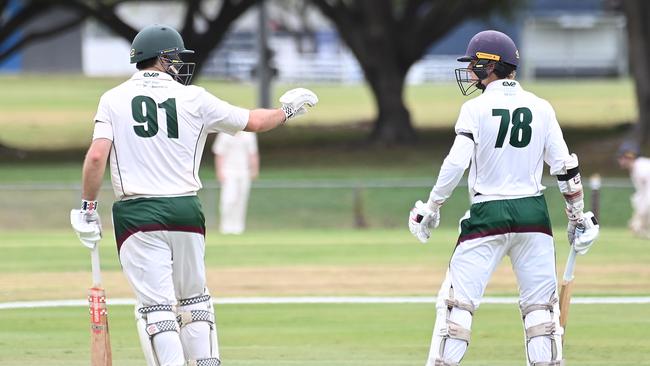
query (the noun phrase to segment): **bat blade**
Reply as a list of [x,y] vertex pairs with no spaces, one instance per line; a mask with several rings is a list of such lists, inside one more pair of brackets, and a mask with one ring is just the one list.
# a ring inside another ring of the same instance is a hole
[[88,297],[91,321],[90,324],[91,346],[91,366],[112,366],[112,355],[110,341],[105,291],[98,285],[94,285],[89,291]]
[[562,342],[564,342],[566,335],[566,328],[568,321],[569,310],[573,284],[574,282],[574,276],[573,276],[576,260],[577,252],[571,247],[567,261],[560,290],[559,300],[560,314],[560,325],[564,330],[562,338]]
[[559,299],[560,315],[560,324],[565,330],[568,322],[568,320],[570,303],[572,291],[573,284],[573,280],[568,281],[564,280],[561,286]]

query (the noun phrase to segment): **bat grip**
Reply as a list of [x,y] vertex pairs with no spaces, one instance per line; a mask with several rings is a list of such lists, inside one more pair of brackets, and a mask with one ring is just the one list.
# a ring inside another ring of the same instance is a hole
[[94,285],[98,285],[101,284],[101,273],[100,264],[99,247],[98,242],[91,251],[91,263],[93,282]]
[[564,272],[563,279],[565,281],[569,281],[573,280],[574,276],[574,271],[576,259],[576,254],[577,254],[573,247],[570,247],[569,255],[567,261]]

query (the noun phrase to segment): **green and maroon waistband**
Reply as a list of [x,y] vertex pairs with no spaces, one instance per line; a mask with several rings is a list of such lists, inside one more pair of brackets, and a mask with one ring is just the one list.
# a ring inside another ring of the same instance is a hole
[[195,196],[184,196],[180,197],[169,197],[141,198],[123,201],[118,201],[113,204],[113,221],[118,252],[124,242],[132,235],[138,232],[165,231],[174,231],[198,233],[205,236],[205,220],[199,199]]
[[545,200],[543,196],[527,197],[518,199],[489,201],[473,204],[470,209],[470,217],[461,221],[460,226],[461,232],[457,243],[459,244],[465,241],[490,236],[512,233],[529,233],[534,232],[546,234],[552,236],[552,229]]

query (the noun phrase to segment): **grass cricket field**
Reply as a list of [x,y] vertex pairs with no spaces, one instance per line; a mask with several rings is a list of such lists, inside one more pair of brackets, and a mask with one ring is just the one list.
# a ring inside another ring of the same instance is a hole
[[[205,155],[201,177],[208,187],[201,194],[208,225],[206,261],[208,284],[215,300],[222,360],[228,366],[401,366],[425,364],[436,312],[433,302],[455,244],[457,220],[467,208],[466,187],[459,187],[442,209],[442,223],[427,245],[422,245],[407,232],[406,217],[414,200],[425,198],[453,136],[451,129],[463,99],[453,84],[408,86],[405,97],[421,139],[413,146],[387,148],[363,143],[374,112],[372,97],[364,86],[314,85],[321,103],[305,118],[261,137],[262,173],[250,196],[248,230],[244,236],[220,236],[215,229],[217,192],[209,154]],[[69,209],[78,205],[81,161],[91,136],[92,118],[100,95],[122,80],[85,78],[78,76],[20,76],[0,76],[0,143],[20,149],[40,151],[37,160],[3,159],[0,169],[0,366],[37,365],[89,365],[88,307],[82,304],[91,281],[89,252],[79,244],[68,222]],[[597,80],[578,83],[571,81],[523,83],[525,87],[548,99],[555,107],[570,146],[579,154],[585,178],[600,171],[605,177],[601,197],[601,237],[589,253],[577,259],[574,298],[608,303],[573,303],[565,346],[566,363],[572,366],[650,366],[650,242],[633,237],[625,227],[630,214],[630,188],[611,156],[619,144],[620,125],[637,118],[633,90],[630,80]],[[518,289],[507,258],[494,274],[486,293],[491,299],[508,299],[508,303],[485,302],[474,316],[472,343],[462,365],[473,366],[519,366],[525,363],[522,322],[517,304],[511,301]],[[133,295],[120,269],[110,225],[111,186],[105,181],[100,208],[107,234],[102,244],[103,283],[109,298],[109,320],[115,366],[136,366],[144,363],[137,338],[132,305],[111,305],[111,300],[131,299]],[[556,239],[558,271],[561,275],[567,251],[562,200],[552,180],[546,194]],[[198,84],[235,104],[252,107],[256,90],[251,86],[199,80]],[[367,229],[354,229],[355,217],[364,216]],[[37,301],[50,301],[50,307],[24,307]],[[618,303],[627,299],[646,299],[641,303]],[[58,306],[65,300],[74,300],[73,306]],[[277,86],[276,96],[289,86]],[[368,302],[386,298],[392,302]]]
[[[358,296],[365,298],[403,296],[434,297],[443,276],[456,234],[455,229],[443,229],[435,232],[430,244],[421,245],[405,230],[321,230],[255,231],[238,238],[208,232],[207,260],[209,285],[215,298],[272,296],[278,298],[302,296],[329,297]],[[275,365],[283,366],[306,365],[419,365],[426,359],[435,313],[433,303],[261,304],[220,304],[216,306],[222,356],[225,363],[236,366]],[[4,230],[0,247],[0,304],[18,300],[49,300],[82,299],[90,280],[88,255],[70,230],[31,233]],[[88,365],[88,312],[85,306],[61,307],[0,309],[0,365],[40,364],[57,365]],[[649,365],[650,306],[646,304],[573,304],[565,351],[570,365]],[[589,254],[579,258],[576,273],[575,297],[613,297],[648,296],[650,252],[645,241],[633,238],[622,228],[603,229],[602,237]],[[521,365],[524,359],[521,321],[517,304],[484,304],[475,316],[472,344],[466,357],[466,365]],[[110,306],[109,316],[115,365],[141,365],[143,361],[137,340],[131,305]],[[112,238],[108,237],[102,242],[104,282],[109,299],[132,298],[131,292],[119,268]],[[486,296],[515,296],[517,286],[506,259],[494,274]],[[556,228],[559,272],[567,253],[561,228]]]

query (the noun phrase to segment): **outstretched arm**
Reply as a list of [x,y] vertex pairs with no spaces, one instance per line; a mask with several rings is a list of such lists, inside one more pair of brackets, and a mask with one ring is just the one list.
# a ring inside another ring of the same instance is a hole
[[255,109],[250,111],[249,118],[245,131],[252,132],[262,132],[270,130],[278,126],[288,120],[306,113],[308,107],[314,107],[318,102],[318,98],[312,91],[302,88],[297,88],[289,91],[282,95],[279,100],[282,105],[279,109]]

